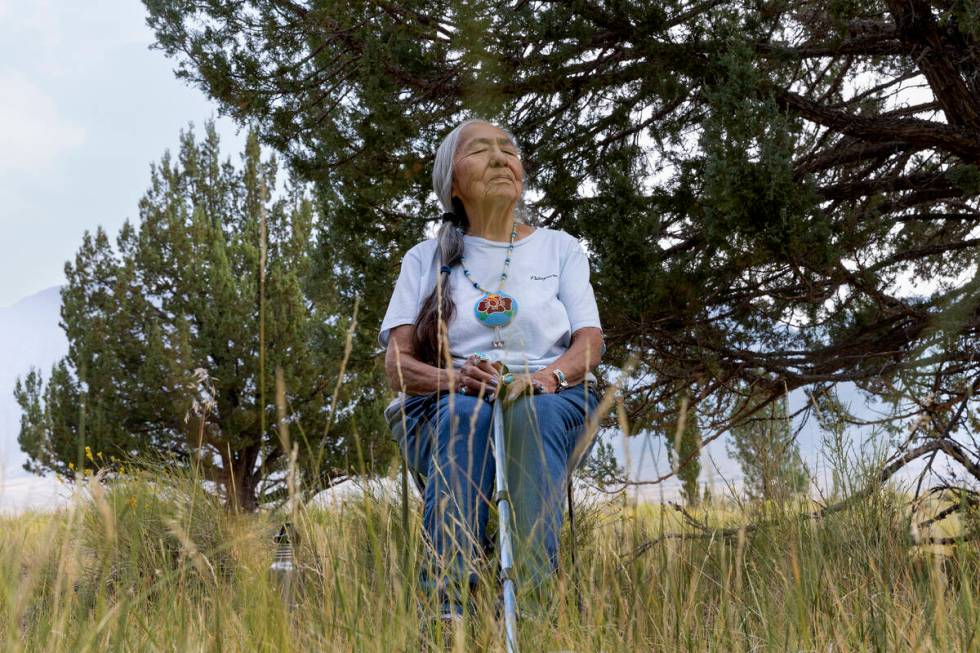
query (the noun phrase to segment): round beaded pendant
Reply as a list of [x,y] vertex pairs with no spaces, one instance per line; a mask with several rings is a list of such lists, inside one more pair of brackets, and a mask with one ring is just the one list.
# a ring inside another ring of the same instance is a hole
[[482,291],[483,295],[477,301],[474,306],[474,313],[477,320],[486,326],[494,329],[494,337],[491,345],[496,348],[503,348],[505,344],[502,337],[501,329],[511,323],[517,313],[518,305],[517,299],[501,290],[507,277],[507,273],[517,233],[515,223],[512,227],[511,236],[498,290],[490,291],[480,286],[471,276],[465,265],[465,257],[461,257],[464,275],[476,289]]
[[475,315],[478,321],[489,327],[503,327],[508,325],[517,313],[518,305],[517,300],[512,296],[501,291],[495,292],[486,292],[474,306]]

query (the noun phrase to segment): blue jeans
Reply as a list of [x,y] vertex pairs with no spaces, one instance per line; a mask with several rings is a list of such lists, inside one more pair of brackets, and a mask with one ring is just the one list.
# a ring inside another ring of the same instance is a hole
[[[490,553],[493,545],[486,528],[495,488],[495,466],[492,449],[492,402],[452,392],[407,396],[403,408],[387,418],[394,439],[399,443],[424,500],[423,528],[430,546],[426,564],[419,574],[424,589],[437,595],[445,608],[459,609],[462,584],[476,588],[476,561]],[[521,587],[530,590],[552,576],[558,566],[558,539],[562,521],[566,485],[574,468],[588,457],[596,438],[587,441],[586,421],[594,412],[599,400],[593,383],[582,383],[555,393],[522,396],[505,408],[503,415],[508,480],[514,518],[513,540],[517,577]]]

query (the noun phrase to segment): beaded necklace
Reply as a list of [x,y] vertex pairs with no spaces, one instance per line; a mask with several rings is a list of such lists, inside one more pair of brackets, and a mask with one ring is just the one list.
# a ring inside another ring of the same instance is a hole
[[490,291],[480,286],[471,276],[465,265],[465,257],[461,256],[461,262],[464,274],[474,287],[484,293],[474,305],[474,312],[478,321],[484,325],[494,329],[494,338],[491,345],[495,348],[502,348],[505,344],[502,337],[501,329],[511,323],[517,313],[518,305],[516,298],[502,291],[506,278],[517,233],[515,221],[512,225],[512,230],[509,244],[499,285],[497,291]]

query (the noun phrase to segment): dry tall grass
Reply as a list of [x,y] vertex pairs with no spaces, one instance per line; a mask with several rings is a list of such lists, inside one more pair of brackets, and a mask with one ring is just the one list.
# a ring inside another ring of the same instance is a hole
[[[63,512],[3,518],[0,533],[0,647],[7,651],[414,651],[440,645],[447,634],[458,651],[501,651],[501,624],[493,617],[497,593],[492,561],[475,600],[476,611],[456,633],[420,628],[419,612],[432,608],[420,603],[416,575],[421,549],[418,505],[413,507],[409,532],[404,532],[399,498],[367,495],[336,508],[299,510],[294,517],[301,539],[297,553],[303,574],[294,609],[288,610],[268,570],[273,554],[273,536],[285,516],[276,512],[234,517],[184,475],[138,474],[112,484]],[[980,567],[975,543],[925,549],[911,542],[904,495],[882,491],[847,510],[819,520],[801,520],[769,508],[770,527],[729,536],[665,540],[633,559],[637,546],[663,533],[697,532],[675,509],[653,505],[632,506],[620,499],[580,507],[577,514],[578,568],[582,602],[580,611],[568,554],[546,602],[535,607],[523,596],[530,615],[521,624],[522,650],[627,651],[966,651],[979,649],[976,599]],[[732,526],[761,518],[742,509],[717,505],[696,513],[711,525]],[[562,547],[567,554],[569,532],[566,525]]]

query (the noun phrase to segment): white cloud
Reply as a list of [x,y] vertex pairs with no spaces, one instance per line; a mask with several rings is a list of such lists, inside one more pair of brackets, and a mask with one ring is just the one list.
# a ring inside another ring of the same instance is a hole
[[0,153],[0,172],[26,172],[35,173],[43,169],[60,156],[84,143],[86,134],[82,127],[63,115],[53,99],[37,85],[22,74],[15,71],[0,71]]
[[11,35],[18,34],[30,38],[39,48],[48,49],[60,46],[62,42],[62,22],[54,9],[50,0],[34,0],[28,3],[15,3],[10,0],[0,0],[0,19],[4,20],[5,30]]
[[58,66],[58,56],[62,54],[64,38],[63,27],[65,23],[53,8],[50,0],[37,0],[16,3],[9,0],[0,0],[0,34],[3,38],[3,42],[0,46],[0,52],[6,55],[9,62],[16,53],[22,65],[28,65],[36,69],[43,69],[52,65]]
[[93,68],[104,68],[112,65],[111,59],[119,54],[119,49],[135,46],[148,46],[152,41],[152,33],[145,24],[145,9],[142,3],[129,0],[88,0],[84,2],[67,2],[55,0],[0,0],[0,61],[17,61],[17,67],[38,82],[50,82],[70,85],[74,80],[90,77]]

